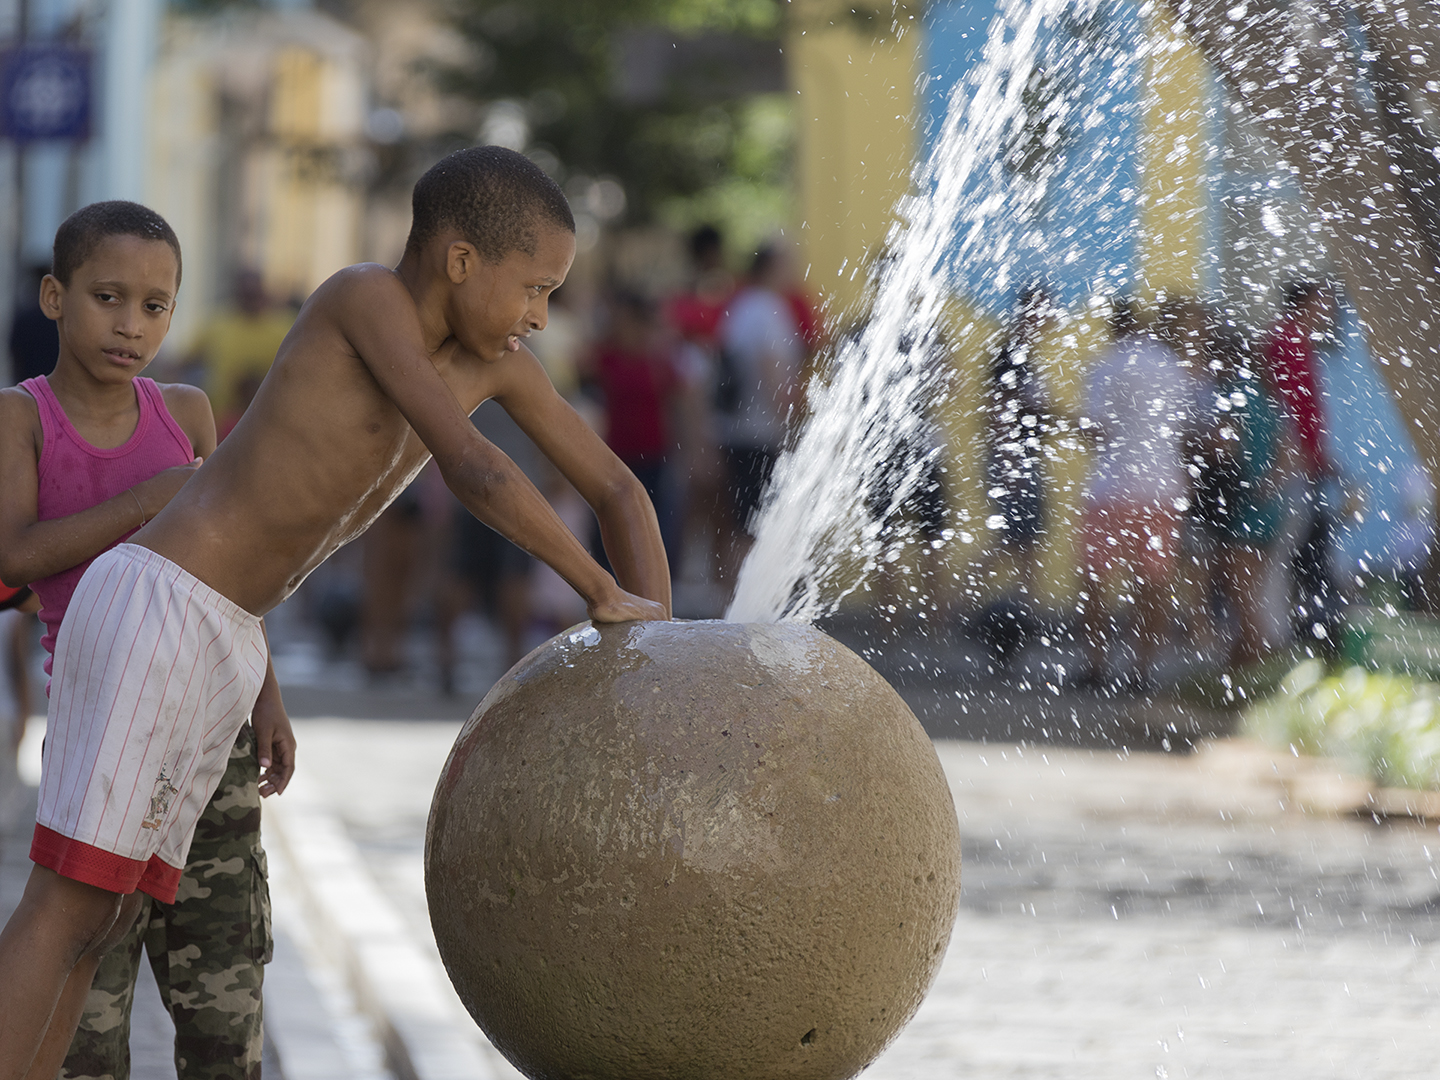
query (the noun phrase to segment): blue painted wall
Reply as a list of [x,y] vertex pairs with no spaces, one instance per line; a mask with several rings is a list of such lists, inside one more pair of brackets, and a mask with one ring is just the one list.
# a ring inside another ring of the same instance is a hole
[[[1135,5],[1124,2],[1106,10],[1099,25],[1084,28],[1062,22],[1045,28],[1038,50],[1051,88],[1040,96],[1060,103],[1058,128],[1067,135],[1041,172],[1051,176],[1045,195],[1028,222],[1008,217],[999,231],[1008,242],[1002,255],[990,247],[956,266],[956,290],[997,313],[1008,309],[1017,291],[1042,281],[1057,300],[1069,306],[1090,295],[1127,289],[1135,256],[1140,63],[1132,59],[1141,21]],[[927,150],[942,129],[942,119],[956,84],[973,73],[997,7],[992,0],[937,0],[926,8],[922,63],[925,71],[923,136]],[[978,169],[973,194],[976,201],[997,193],[1016,203],[1019,184],[1009,170]]]
[[[1062,86],[1067,82],[1076,89],[1063,113],[1074,136],[1059,151],[1050,188],[1034,220],[1025,225],[1008,219],[996,232],[1005,236],[1005,252],[997,256],[994,244],[955,265],[956,291],[997,314],[1007,311],[1019,289],[1041,282],[1058,302],[1071,307],[1087,297],[1131,288],[1136,251],[1142,67],[1132,56],[1143,29],[1137,5],[1123,0],[1109,7],[1090,38],[1063,23],[1047,27],[1040,49],[1043,64]],[[1419,458],[1365,344],[1353,310],[1343,309],[1340,341],[1322,356],[1333,454],[1362,500],[1359,517],[1347,516],[1341,528],[1337,556],[1341,572],[1352,573],[1362,560],[1370,567],[1393,565],[1414,542],[1416,509],[1427,482],[1415,478]],[[944,115],[957,84],[973,74],[996,12],[996,0],[935,0],[926,7],[922,63],[925,74],[922,137],[927,151],[942,129]],[[1221,253],[1220,202],[1229,188],[1217,160],[1207,181],[1217,196],[1207,208],[1207,251],[1200,254],[1203,281],[1213,288]],[[994,168],[977,170],[972,200],[1013,193],[1014,178]],[[1204,103],[1215,116],[1224,104],[1224,90],[1212,79]]]
[[1345,304],[1341,309],[1339,343],[1321,352],[1323,387],[1332,453],[1342,469],[1349,487],[1361,497],[1353,513],[1344,518],[1338,543],[1342,556],[1342,568],[1348,572],[1362,561],[1371,569],[1395,566],[1413,545],[1416,532],[1428,532],[1429,521],[1414,521],[1425,482],[1411,473],[1422,470],[1416,450],[1393,400],[1365,345],[1355,311]]

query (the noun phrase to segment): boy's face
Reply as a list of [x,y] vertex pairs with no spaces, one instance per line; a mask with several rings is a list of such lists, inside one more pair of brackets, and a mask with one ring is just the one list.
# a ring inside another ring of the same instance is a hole
[[543,330],[548,320],[548,298],[563,281],[575,256],[575,234],[555,226],[541,227],[534,256],[516,249],[496,264],[483,260],[471,245],[462,241],[449,244],[446,269],[455,288],[452,296],[450,328],[462,346],[486,361],[495,361],[520,348],[520,341],[532,331]]
[[131,236],[113,236],[103,239],[88,258],[74,272],[67,287],[49,274],[42,280],[40,302],[45,315],[58,322],[61,362],[74,362],[99,382],[114,383],[132,379],[153,360],[170,326],[174,308],[178,266],[168,243]]

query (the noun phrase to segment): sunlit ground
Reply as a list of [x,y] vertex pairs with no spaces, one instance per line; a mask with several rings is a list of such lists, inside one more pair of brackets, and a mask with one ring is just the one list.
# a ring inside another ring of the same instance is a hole
[[[941,741],[937,746],[958,805],[964,845],[962,909],[950,950],[932,993],[895,1045],[865,1075],[888,1078],[955,1077],[1410,1077],[1437,1035],[1432,988],[1440,984],[1434,826],[1300,811],[1296,800],[1324,803],[1323,783],[1302,791],[1283,780],[1274,755],[1250,743],[1182,756]],[[421,948],[431,951],[422,884],[423,829],[432,784],[459,724],[315,721],[300,726],[315,793],[342,819],[366,866]]]

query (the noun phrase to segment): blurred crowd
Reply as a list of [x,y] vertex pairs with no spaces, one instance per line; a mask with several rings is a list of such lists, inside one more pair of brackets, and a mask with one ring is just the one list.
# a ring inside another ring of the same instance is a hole
[[[968,601],[921,581],[938,611],[973,624],[1003,662],[1012,658],[1036,621],[1037,566],[1059,502],[1046,469],[1056,440],[1080,432],[1089,449],[1078,531],[1080,586],[1076,624],[1084,665],[1066,679],[1080,686],[1150,688],[1163,649],[1242,669],[1295,638],[1327,654],[1337,648],[1349,582],[1337,573],[1336,532],[1340,517],[1353,513],[1364,492],[1337,464],[1319,366],[1336,339],[1337,297],[1323,280],[1290,282],[1274,326],[1254,335],[1192,297],[1170,297],[1149,313],[1123,295],[1110,300],[1108,343],[1084,365],[1084,392],[1067,413],[1047,386],[1041,345],[1068,317],[1040,287],[1023,291],[985,366],[983,401],[964,405],[983,414],[983,475],[991,544],[969,579],[988,583]],[[686,238],[685,275],[663,285],[555,293],[547,326],[527,341],[556,387],[640,479],[654,504],[674,577],[676,614],[689,618],[720,615],[750,543],[749,530],[776,459],[803,410],[803,388],[826,344],[826,330],[783,241],[736,259],[718,230],[707,225]],[[384,513],[367,534],[314,573],[290,605],[332,658],[353,657],[372,681],[414,675],[416,630],[424,630],[427,677],[454,693],[461,659],[456,626],[476,614],[491,626],[507,663],[586,615],[583,604],[562,579],[464,512],[432,466]],[[200,384],[211,396],[222,440],[243,416],[299,307],[267,298],[258,272],[240,270],[231,296],[159,375]],[[489,401],[473,417],[478,429],[519,465],[602,563],[604,547],[589,508],[503,409]],[[1389,570],[1402,603],[1421,607],[1422,571],[1433,535],[1434,487],[1419,469],[1401,480],[1408,502]],[[9,344],[15,379],[50,370],[57,349],[54,325],[21,300]],[[955,509],[934,446],[910,448],[935,466],[911,507],[921,537],[939,547]],[[883,572],[871,587],[880,607],[900,588]]]
[[[1155,684],[1158,652],[1167,645],[1235,670],[1255,665],[1276,647],[1296,641],[1313,653],[1333,656],[1340,644],[1345,603],[1360,579],[1341,575],[1335,544],[1340,518],[1356,513],[1364,498],[1363,482],[1345,475],[1331,446],[1331,399],[1323,391],[1322,354],[1337,343],[1337,296],[1326,281],[1296,280],[1287,284],[1276,323],[1258,335],[1247,335],[1221,313],[1190,297],[1166,298],[1148,320],[1134,301],[1122,295],[1111,300],[1109,344],[1087,364],[1081,414],[1068,417],[1052,403],[1034,352],[1057,311],[1039,288],[1023,293],[990,370],[986,424],[986,485],[1001,552],[1014,560],[1018,599],[999,618],[1021,623],[1047,518],[1046,441],[1062,430],[1080,430],[1093,451],[1081,502],[1079,625],[1085,658],[1073,684],[1146,690]],[[1399,600],[1411,609],[1423,606],[1422,574],[1433,537],[1434,490],[1417,466],[1402,481],[1407,502],[1387,568]],[[999,644],[1001,654],[1016,644],[1015,635]]]

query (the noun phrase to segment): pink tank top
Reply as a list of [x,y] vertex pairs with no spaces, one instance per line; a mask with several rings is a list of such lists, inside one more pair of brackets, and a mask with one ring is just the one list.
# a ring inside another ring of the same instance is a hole
[[[44,521],[68,516],[97,505],[172,466],[188,464],[195,458],[190,440],[169,413],[159,387],[150,378],[136,377],[133,381],[140,415],[134,433],[123,445],[109,449],[94,448],[77,433],[43,375],[20,383],[37,403],[44,444],[38,464],[37,520]],[[85,571],[99,552],[77,565],[30,584],[42,603],[40,617],[46,628],[41,642],[48,654],[43,667],[50,674],[56,635],[75,589]],[[110,548],[128,539],[139,527],[116,539]]]

